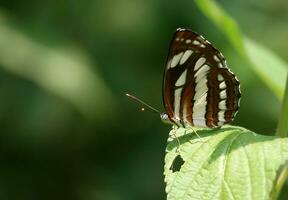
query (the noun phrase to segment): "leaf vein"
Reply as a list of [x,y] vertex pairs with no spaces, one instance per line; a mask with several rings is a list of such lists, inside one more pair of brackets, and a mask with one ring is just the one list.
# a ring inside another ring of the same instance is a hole
[[232,190],[231,190],[229,185],[226,181],[225,178],[226,172],[225,174],[226,170],[225,170],[227,166],[227,161],[229,157],[229,154],[231,147],[238,137],[244,133],[245,132],[241,132],[235,136],[231,141],[229,146],[227,147],[226,151],[226,155],[223,164],[223,181],[224,185],[222,186],[223,189],[223,186],[225,187],[225,182],[226,184],[226,188],[229,189],[230,194],[232,195],[233,199],[235,199],[235,195],[234,197]]
[[252,175],[251,170],[251,166],[249,158],[247,151],[245,147],[241,141],[239,141],[239,142],[243,148],[245,154],[247,159],[248,165],[248,176],[250,184],[249,183],[250,189],[250,196],[253,200],[252,195],[253,197],[252,184],[252,180],[251,173]]

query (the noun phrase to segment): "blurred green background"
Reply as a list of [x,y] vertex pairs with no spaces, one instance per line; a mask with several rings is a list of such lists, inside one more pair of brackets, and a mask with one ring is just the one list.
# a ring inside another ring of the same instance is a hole
[[[31,0],[25,1],[9,0],[0,2],[0,164],[0,199],[37,199],[106,200],[165,199],[163,176],[163,169],[165,149],[168,132],[171,127],[161,123],[159,116],[148,112],[139,112],[140,106],[125,97],[122,93],[129,92],[148,102],[155,107],[163,110],[162,101],[162,76],[169,44],[173,32],[179,27],[186,27],[200,33],[223,52],[232,70],[238,77],[241,83],[242,97],[240,111],[233,124],[245,127],[261,134],[271,135],[275,133],[281,103],[233,48],[225,37],[198,9],[192,0],[169,1],[135,0],[97,0],[69,1],[59,0],[41,1]],[[219,2],[229,14],[233,16],[247,35],[270,49],[287,61],[288,53],[287,38],[288,0],[223,1]]]

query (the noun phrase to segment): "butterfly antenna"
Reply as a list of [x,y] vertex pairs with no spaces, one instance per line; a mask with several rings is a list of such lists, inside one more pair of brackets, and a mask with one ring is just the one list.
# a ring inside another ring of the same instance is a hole
[[[161,112],[148,104],[136,97],[128,93],[125,94],[125,95],[130,98],[131,98],[136,101],[142,104],[149,109],[149,110],[160,114]],[[146,109],[142,108],[140,109],[143,111]]]

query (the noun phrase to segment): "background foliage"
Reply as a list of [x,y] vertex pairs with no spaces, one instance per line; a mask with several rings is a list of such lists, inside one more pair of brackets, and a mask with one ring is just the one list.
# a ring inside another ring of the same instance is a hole
[[[230,44],[224,34],[200,12],[193,0],[169,1],[120,0],[116,1],[108,0],[58,1],[11,0],[0,2],[0,137],[0,199],[84,199],[126,200],[133,199],[165,199],[165,195],[162,169],[168,132],[171,127],[161,123],[158,116],[148,113],[138,112],[138,107],[124,96],[123,92],[131,92],[158,108],[162,108],[161,89],[163,68],[172,34],[177,27],[188,27],[200,33],[222,51],[231,67],[241,82],[242,98],[240,111],[234,123],[259,133],[270,135],[275,133],[281,105],[279,100],[251,67]],[[235,19],[247,36],[273,51],[287,62],[288,48],[286,41],[288,32],[287,19],[288,2],[283,0],[226,1],[222,0],[217,2]],[[288,198],[284,188],[280,198]]]

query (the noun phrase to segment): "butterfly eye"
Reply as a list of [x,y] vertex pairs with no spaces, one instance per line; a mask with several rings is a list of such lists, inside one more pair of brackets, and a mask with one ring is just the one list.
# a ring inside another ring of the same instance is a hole
[[163,87],[163,100],[167,114],[161,114],[161,119],[181,126],[218,127],[231,122],[239,109],[240,93],[240,84],[236,77],[227,66],[224,56],[208,41],[202,36],[187,29],[177,29],[172,39],[165,69]]

